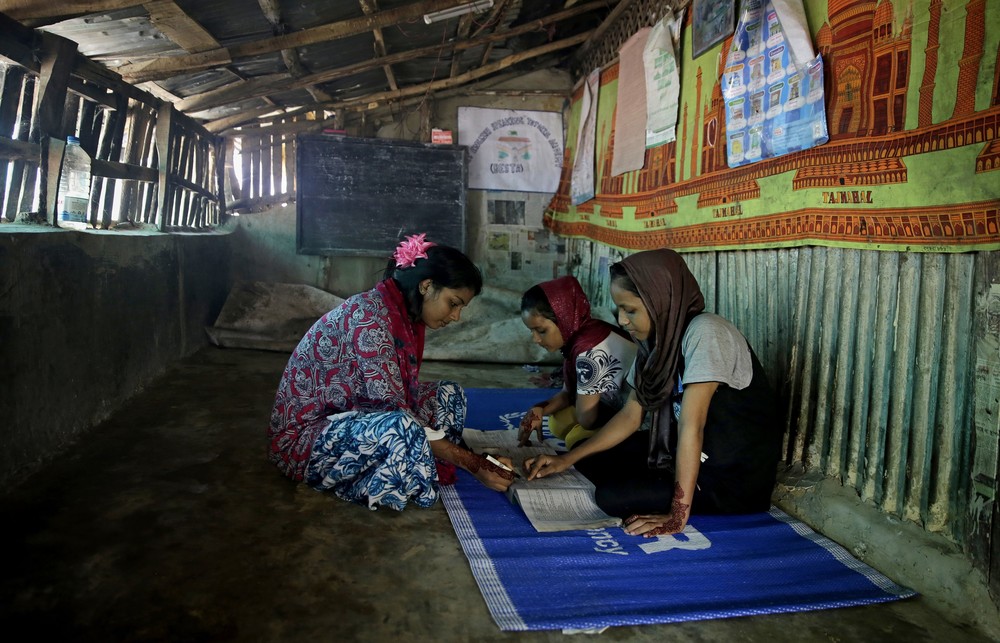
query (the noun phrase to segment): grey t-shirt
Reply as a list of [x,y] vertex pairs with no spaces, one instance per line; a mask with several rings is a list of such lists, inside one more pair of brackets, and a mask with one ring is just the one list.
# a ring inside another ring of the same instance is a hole
[[[682,377],[682,383],[691,383],[717,381],[738,390],[748,387],[752,379],[753,371],[750,350],[746,340],[738,328],[726,319],[713,313],[703,313],[696,316],[690,323],[682,338],[681,352],[684,362]],[[630,371],[627,380],[628,385],[634,388],[636,363]]]
[[738,390],[744,389],[752,382],[753,370],[750,349],[746,340],[740,331],[730,322],[724,318],[712,313],[702,313],[692,320],[684,334],[681,347],[684,360],[683,383],[688,384],[700,382],[719,382]]
[[[675,418],[679,419],[680,408],[679,397],[685,384],[704,382],[719,382],[737,390],[745,389],[752,382],[753,370],[750,349],[745,338],[736,326],[726,319],[713,313],[701,313],[691,321],[682,338],[681,351],[684,362],[683,371],[678,379],[673,408]],[[634,389],[636,363],[629,372],[627,384]],[[642,428],[648,430],[650,417],[647,413]]]

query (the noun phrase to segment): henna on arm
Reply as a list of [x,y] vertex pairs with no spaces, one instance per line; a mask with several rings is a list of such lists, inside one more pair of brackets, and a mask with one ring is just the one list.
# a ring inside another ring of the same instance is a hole
[[675,482],[674,495],[672,500],[671,509],[668,520],[660,527],[648,532],[651,535],[659,535],[679,532],[684,524],[688,510],[691,505],[683,503],[684,496],[684,492],[679,482]]

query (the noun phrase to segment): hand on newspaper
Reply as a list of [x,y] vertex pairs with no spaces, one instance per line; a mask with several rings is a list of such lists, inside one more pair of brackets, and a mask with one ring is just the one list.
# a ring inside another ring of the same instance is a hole
[[537,436],[540,444],[543,440],[542,427],[542,406],[533,406],[523,417],[520,424],[518,440],[518,446],[521,447],[530,445],[530,436],[533,431],[537,431]]
[[558,455],[553,455],[543,454],[532,458],[529,458],[524,461],[524,468],[527,474],[527,480],[532,480],[536,478],[543,478],[563,471],[567,469],[571,466],[564,456]]

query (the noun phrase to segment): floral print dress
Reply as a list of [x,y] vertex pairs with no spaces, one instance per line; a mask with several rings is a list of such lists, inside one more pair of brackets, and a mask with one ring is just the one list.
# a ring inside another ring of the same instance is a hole
[[304,336],[289,359],[278,388],[268,431],[269,459],[287,476],[372,509],[385,506],[400,510],[411,502],[424,507],[434,505],[438,496],[438,472],[428,438],[458,441],[465,421],[466,402],[463,389],[453,382],[420,383],[417,378],[423,351],[424,325],[409,320],[402,294],[392,280],[383,281],[370,291],[355,295],[317,321]]

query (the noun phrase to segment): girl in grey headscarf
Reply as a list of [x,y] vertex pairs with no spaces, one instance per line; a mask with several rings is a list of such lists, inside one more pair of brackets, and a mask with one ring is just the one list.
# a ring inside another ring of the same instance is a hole
[[619,324],[631,334],[639,349],[629,383],[633,388],[625,407],[595,435],[568,454],[536,457],[525,462],[531,480],[575,466],[595,482],[597,502],[606,513],[626,518],[625,531],[648,536],[681,532],[692,513],[744,513],[768,510],[783,438],[777,400],[753,351],[740,331],[726,319],[704,311],[704,300],[697,282],[678,253],[664,249],[637,253],[611,266],[611,295],[617,307]]

